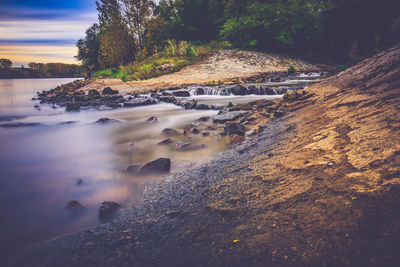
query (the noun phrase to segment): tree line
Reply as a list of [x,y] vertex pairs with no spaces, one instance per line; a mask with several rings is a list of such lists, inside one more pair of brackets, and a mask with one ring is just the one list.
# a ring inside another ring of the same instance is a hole
[[361,54],[367,54],[390,45],[400,40],[400,17],[396,8],[396,0],[197,0],[161,0],[157,4],[151,0],[101,0],[96,2],[100,20],[86,31],[86,36],[77,42],[78,52],[77,57],[88,72],[124,65],[147,56],[153,55],[165,48],[168,40],[188,41],[198,45],[216,40],[228,42],[237,48],[292,54],[299,56],[305,56],[309,54],[320,54],[327,57],[344,59]]
[[57,78],[82,77],[86,76],[86,72],[82,66],[74,64],[54,63],[40,63],[30,62],[27,68],[23,66],[19,67],[12,67],[13,63],[10,59],[0,59],[0,78]]

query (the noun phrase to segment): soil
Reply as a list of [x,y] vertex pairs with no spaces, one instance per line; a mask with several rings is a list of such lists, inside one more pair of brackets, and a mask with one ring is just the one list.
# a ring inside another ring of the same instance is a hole
[[243,51],[224,50],[212,53],[196,64],[185,67],[181,71],[151,79],[142,81],[123,82],[118,79],[97,79],[82,89],[86,91],[92,89],[101,90],[105,87],[111,87],[117,90],[121,93],[127,93],[160,87],[175,87],[187,84],[200,84],[213,81],[218,82],[223,82],[238,78],[244,78],[267,72],[286,72],[290,66],[294,67],[296,71],[319,71],[318,67],[304,61],[292,58],[286,56],[260,53]]
[[399,240],[400,218],[400,78],[400,46],[396,46],[348,70],[308,88],[306,93],[293,97],[287,97],[278,104],[282,116],[278,119],[268,111],[269,107],[258,104],[257,110],[241,106],[260,118],[264,115],[269,119],[260,121],[258,134],[224,152],[215,160],[197,169],[166,177],[146,187],[141,203],[113,222],[45,242],[27,250],[15,262],[15,266],[398,266],[400,262]]

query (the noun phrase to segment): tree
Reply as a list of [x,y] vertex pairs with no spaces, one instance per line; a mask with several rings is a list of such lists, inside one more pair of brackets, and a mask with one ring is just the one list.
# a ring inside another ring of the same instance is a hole
[[100,38],[99,39],[100,32],[100,28],[98,24],[93,24],[86,32],[86,36],[78,41],[76,45],[78,48],[78,54],[76,58],[83,63],[82,64],[89,73],[98,70],[100,66],[99,62],[99,58]]
[[123,15],[126,21],[129,26],[129,29],[133,38],[137,38],[138,42],[138,46],[139,50],[143,50],[143,37],[145,28],[150,18],[153,9],[155,5],[153,1],[149,0],[121,0],[121,4],[123,12]]
[[102,68],[117,67],[124,65],[134,60],[134,56],[136,49],[134,39],[129,33],[129,30],[121,14],[121,9],[117,0],[101,0],[100,2],[96,2],[97,8],[99,12],[100,32],[99,37],[100,41],[99,54],[99,63]]
[[11,68],[13,63],[12,62],[11,60],[7,59],[3,59],[5,58],[1,59],[0,60],[0,68],[5,69],[9,69]]

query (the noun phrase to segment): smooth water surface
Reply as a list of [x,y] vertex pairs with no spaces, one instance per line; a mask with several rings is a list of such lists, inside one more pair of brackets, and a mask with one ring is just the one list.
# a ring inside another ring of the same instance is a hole
[[[144,183],[153,179],[163,179],[159,177],[140,177],[129,174],[125,171],[128,166],[134,164],[142,164],[160,157],[170,158],[172,162],[172,172],[187,168],[192,168],[215,157],[228,146],[226,137],[218,135],[191,137],[190,142],[207,144],[206,148],[190,152],[179,152],[174,150],[172,146],[160,146],[156,144],[164,139],[160,134],[164,128],[182,129],[200,117],[217,115],[217,111],[206,111],[186,110],[171,104],[162,104],[128,109],[106,110],[90,110],[68,113],[62,108],[53,108],[48,105],[39,105],[38,101],[32,100],[38,91],[51,89],[72,79],[20,79],[18,80],[0,80],[0,252],[3,259],[8,258],[27,246],[55,236],[98,224],[97,211],[102,201],[116,201],[124,207],[131,207],[140,197]],[[246,96],[242,97],[230,96],[195,96],[200,102],[212,104],[222,104],[244,102],[258,99],[275,98],[271,96]],[[70,200],[77,200],[85,207],[85,211],[78,216],[73,216],[64,208]],[[104,125],[94,123],[99,119],[104,117],[116,119],[121,122]],[[151,123],[146,120],[152,116],[158,117],[158,123]],[[181,141],[189,141],[183,135]]]

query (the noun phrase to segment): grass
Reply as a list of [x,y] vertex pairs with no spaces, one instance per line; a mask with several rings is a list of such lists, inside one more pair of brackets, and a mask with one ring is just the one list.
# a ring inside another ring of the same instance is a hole
[[112,68],[99,71],[95,73],[94,77],[99,78],[115,78],[120,79],[123,81],[129,81],[149,79],[181,70],[184,67],[194,63],[196,60],[196,58],[183,56],[179,57],[174,57],[159,55],[147,58],[144,60],[139,62],[135,62],[128,65],[117,68]]
[[222,42],[213,42],[203,45],[195,46],[186,41],[177,42],[173,40],[169,40],[166,48],[161,52],[146,58],[141,55],[136,56],[138,60],[125,66],[121,66],[118,68],[111,68],[99,71],[94,74],[94,78],[115,78],[120,79],[125,82],[128,81],[135,81],[148,79],[179,71],[186,66],[196,63],[200,57],[198,56],[220,49],[227,49],[231,47],[230,43]]

